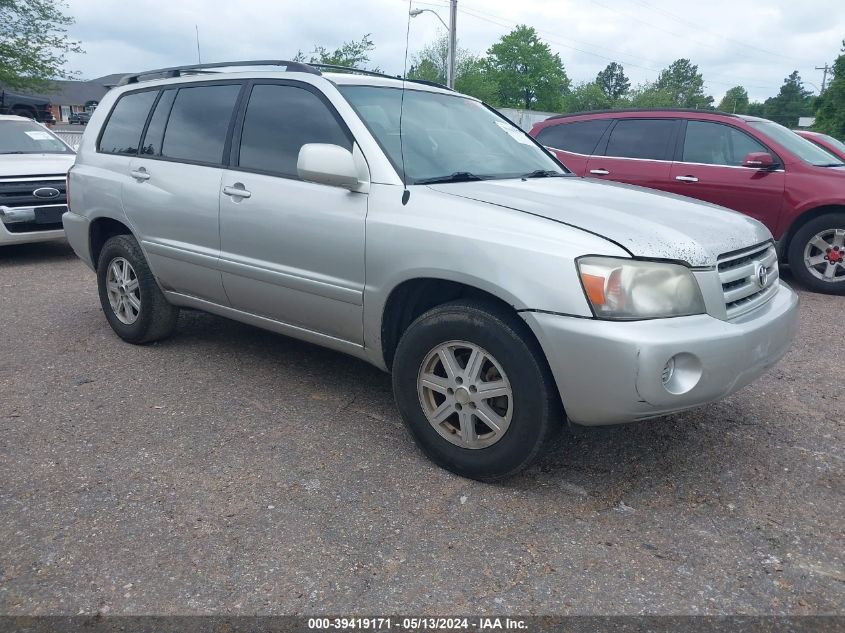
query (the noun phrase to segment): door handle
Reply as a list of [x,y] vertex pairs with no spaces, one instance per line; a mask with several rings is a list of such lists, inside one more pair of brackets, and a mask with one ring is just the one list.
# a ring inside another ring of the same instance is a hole
[[600,175],[609,175],[609,171],[605,169],[591,169],[590,172],[591,174]]
[[699,181],[700,180],[696,177],[692,176],[677,176],[674,178],[678,181],[694,183]]
[[150,179],[150,175],[145,168],[141,167],[136,170],[132,170],[130,173],[132,177],[139,181],[145,181]]
[[236,183],[232,186],[224,186],[222,190],[224,194],[230,196],[234,198],[248,198],[251,196],[251,192],[246,190],[242,183]]

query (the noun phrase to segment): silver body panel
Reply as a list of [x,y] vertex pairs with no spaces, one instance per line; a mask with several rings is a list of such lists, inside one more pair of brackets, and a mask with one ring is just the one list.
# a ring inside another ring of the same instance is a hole
[[[730,321],[717,267],[720,256],[767,242],[772,237],[761,223],[721,208],[639,188],[572,177],[410,186],[407,204],[402,203],[404,187],[386,155],[334,84],[399,85],[391,80],[347,75],[324,76],[263,72],[259,76],[305,82],[319,88],[343,118],[355,140],[362,186],[355,191],[297,180],[227,169],[97,153],[96,136],[117,97],[133,86],[112,90],[97,108],[85,132],[71,177],[72,209],[64,218],[68,240],[91,268],[90,222],[105,216],[126,223],[141,245],[160,285],[173,304],[201,309],[358,356],[385,370],[381,333],[385,307],[392,291],[405,281],[426,278],[449,280],[483,290],[514,307],[537,336],[552,369],[569,416],[581,424],[605,424],[651,417],[720,398],[746,384],[782,356],[792,339],[797,315],[797,297],[780,281],[767,302]],[[706,315],[649,321],[613,322],[594,320],[577,272],[576,258],[586,255],[669,259],[692,266],[707,307]],[[653,377],[673,354],[695,355],[703,365],[701,379],[692,391],[677,396],[654,386]],[[144,87],[213,79],[192,77],[143,83]],[[250,197],[232,197],[223,191],[232,186],[249,190]],[[256,78],[256,73],[225,73],[226,80]],[[130,172],[144,166],[150,177],[140,183]],[[436,87],[414,86],[415,90],[441,91]]]

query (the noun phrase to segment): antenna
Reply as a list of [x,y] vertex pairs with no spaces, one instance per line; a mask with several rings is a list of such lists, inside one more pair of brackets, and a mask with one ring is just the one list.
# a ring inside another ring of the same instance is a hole
[[410,192],[407,187],[407,176],[405,166],[402,126],[404,104],[405,88],[405,78],[407,74],[407,65],[409,41],[410,23],[412,16],[411,14],[412,0],[408,1],[408,10],[406,32],[406,42],[404,58],[404,65],[402,77],[402,84],[400,102],[399,127],[400,154],[402,165],[403,192],[402,197],[402,205],[406,205],[410,197]]
[[202,64],[201,57],[200,48],[200,44],[198,30],[198,26],[199,25],[195,24],[196,38],[197,52],[198,60],[198,64]]

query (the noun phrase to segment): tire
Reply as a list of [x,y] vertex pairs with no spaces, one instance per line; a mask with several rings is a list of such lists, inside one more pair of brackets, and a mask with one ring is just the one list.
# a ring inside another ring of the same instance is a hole
[[[99,297],[104,314],[115,333],[125,341],[135,344],[147,343],[165,338],[171,334],[178,318],[179,310],[167,301],[158,286],[137,241],[131,235],[119,235],[109,238],[105,243],[98,258],[97,274]],[[125,282],[121,289],[121,279],[126,274]],[[135,299],[130,303],[129,294]],[[118,305],[113,308],[113,301]]]
[[11,114],[27,118],[34,120],[36,119],[34,111],[27,108],[14,108]]
[[[797,231],[789,243],[787,257],[793,275],[803,284],[816,292],[839,295],[845,294],[845,212],[826,214],[810,220]],[[807,256],[813,262],[819,262],[814,265],[808,264]]]
[[[519,317],[492,303],[468,300],[458,300],[435,307],[415,320],[404,333],[397,348],[393,364],[393,389],[398,408],[415,441],[425,454],[440,466],[464,477],[486,481],[506,478],[529,466],[562,426],[563,410],[555,384],[542,351],[528,328]],[[451,377],[438,350],[452,353],[448,358],[458,364]],[[503,385],[509,385],[510,395],[484,399],[481,392],[500,393]],[[501,432],[486,424],[479,415],[495,421]],[[439,425],[429,421],[429,416],[438,418]],[[471,363],[479,369],[473,372]]]

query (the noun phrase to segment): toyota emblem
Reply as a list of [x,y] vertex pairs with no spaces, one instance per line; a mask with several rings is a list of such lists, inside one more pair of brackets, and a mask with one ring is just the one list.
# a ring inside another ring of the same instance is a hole
[[762,288],[766,287],[768,279],[768,271],[766,267],[759,263],[756,272],[756,280],[759,286]]
[[42,187],[33,191],[33,195],[37,198],[48,199],[54,198],[59,196],[61,192],[57,189],[52,187]]

